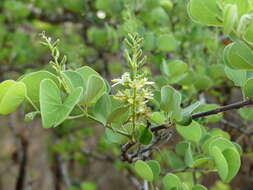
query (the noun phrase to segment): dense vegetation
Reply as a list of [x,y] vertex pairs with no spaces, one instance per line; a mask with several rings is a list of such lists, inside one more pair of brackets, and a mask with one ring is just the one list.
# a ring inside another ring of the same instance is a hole
[[[253,131],[252,127],[253,113],[253,67],[253,25],[252,18],[253,2],[248,0],[87,0],[2,0],[0,4],[0,81],[0,111],[2,123],[1,128],[1,145],[4,151],[0,155],[0,189],[14,188],[18,190],[34,189],[77,190],[113,189],[176,190],[233,190],[240,189],[250,190],[253,186]],[[40,160],[42,156],[44,161],[39,168],[33,166],[35,160]],[[49,164],[49,177],[47,173],[40,174]],[[12,147],[4,141],[12,137]],[[38,184],[42,177],[44,183]]]

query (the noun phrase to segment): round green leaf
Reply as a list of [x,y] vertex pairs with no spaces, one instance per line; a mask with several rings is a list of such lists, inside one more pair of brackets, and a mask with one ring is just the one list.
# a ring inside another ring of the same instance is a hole
[[239,155],[238,151],[233,148],[228,148],[226,149],[222,152],[227,162],[228,166],[228,175],[225,180],[225,182],[229,182],[235,177],[238,172],[240,168],[241,163],[240,159],[240,155]]
[[189,4],[188,5],[188,12],[192,19],[195,21],[205,24],[209,25],[218,26],[222,25],[221,21],[217,18],[221,18],[221,13],[215,0],[190,0]]
[[16,82],[11,80],[7,80],[1,83],[0,84],[0,114],[4,114],[4,115],[8,114],[12,112],[24,101],[26,94],[26,87],[24,83],[22,82]]
[[247,97],[253,97],[253,77],[251,78],[250,78],[246,81],[246,85],[245,83],[243,90],[244,92],[244,96]]
[[163,184],[166,189],[171,190],[169,189],[174,189],[179,190],[181,187],[181,182],[179,178],[179,177],[174,174],[170,173],[168,173],[163,179]]
[[82,100],[81,103],[86,106],[90,106],[96,103],[96,102],[106,91],[106,86],[103,79],[101,77],[94,75],[90,75],[92,76],[89,76],[85,92]]
[[181,136],[188,140],[196,142],[199,142],[202,136],[202,131],[201,126],[198,122],[194,121],[192,121],[192,123],[188,126],[184,126],[178,125],[177,124],[176,129]]
[[161,171],[160,165],[158,161],[154,160],[151,160],[147,162],[147,163],[152,170],[154,177],[154,179],[158,179]]
[[143,179],[147,180],[148,181],[153,181],[154,176],[151,168],[147,163],[141,160],[137,160],[139,161],[136,161],[134,165],[136,173]]
[[222,155],[222,151],[216,146],[213,146],[210,153],[214,157],[215,165],[218,171],[218,173],[220,177],[223,181],[225,181],[228,175],[229,170],[227,162],[223,154]]
[[78,72],[70,70],[68,70],[63,72],[63,75],[66,81],[67,85],[69,91],[72,92],[75,88],[82,87],[85,91],[84,87],[85,89],[85,82],[82,76]]

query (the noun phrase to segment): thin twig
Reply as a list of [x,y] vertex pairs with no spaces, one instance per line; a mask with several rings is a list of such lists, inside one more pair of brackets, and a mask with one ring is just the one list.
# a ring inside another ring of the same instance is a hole
[[[242,101],[235,103],[223,106],[203,112],[199,112],[199,113],[192,114],[192,119],[195,119],[208,116],[217,114],[223,112],[235,109],[239,109],[246,106],[253,105],[253,100],[249,98],[248,98],[243,101]],[[162,124],[155,127],[151,128],[152,133],[153,132],[168,128],[169,124]]]

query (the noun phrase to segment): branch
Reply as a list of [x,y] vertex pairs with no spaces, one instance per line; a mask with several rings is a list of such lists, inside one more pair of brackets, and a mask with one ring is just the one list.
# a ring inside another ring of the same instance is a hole
[[[192,119],[195,119],[208,116],[217,114],[223,112],[236,109],[239,109],[246,106],[253,105],[253,100],[249,98],[246,98],[245,100],[231,104],[223,106],[203,112],[199,112],[199,113],[192,114]],[[151,131],[154,132],[164,129],[168,128],[172,125],[170,124],[162,124],[155,127],[151,128]]]
[[249,98],[248,98],[243,101],[242,101],[235,103],[224,106],[219,107],[208,111],[204,112],[197,113],[192,115],[192,119],[196,119],[198,118],[207,116],[216,114],[230,110],[237,109],[239,109],[245,106],[252,105],[253,105],[253,100]]

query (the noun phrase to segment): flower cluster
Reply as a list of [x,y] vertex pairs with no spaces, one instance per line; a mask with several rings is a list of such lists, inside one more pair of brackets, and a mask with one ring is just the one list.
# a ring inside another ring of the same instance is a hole
[[[131,79],[130,74],[128,73],[124,73],[121,78],[112,80],[112,82],[115,82],[113,86],[120,85],[124,88],[123,90],[119,90],[114,96],[114,98],[122,101],[123,103],[131,105],[135,104],[136,110],[136,115],[139,119],[144,116],[148,114],[150,110],[147,105],[146,105],[149,100],[153,99],[153,94],[151,90],[151,86],[155,83],[148,80],[145,76],[141,75],[136,75],[136,79]],[[134,94],[134,90],[138,91],[136,92],[138,93]]]

